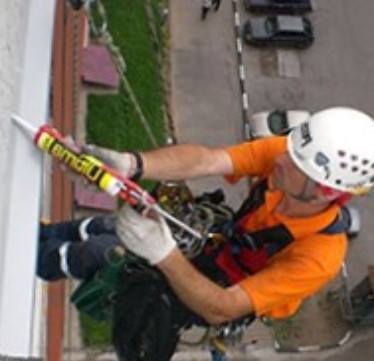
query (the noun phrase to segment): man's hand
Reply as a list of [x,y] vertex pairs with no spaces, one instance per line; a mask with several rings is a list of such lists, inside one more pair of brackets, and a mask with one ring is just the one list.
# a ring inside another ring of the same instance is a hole
[[130,205],[126,205],[120,210],[116,228],[117,234],[127,249],[139,256],[145,258],[150,264],[154,265],[164,260],[172,251],[176,247],[176,243],[172,236],[171,232],[164,219],[160,217],[156,220],[150,219],[142,216],[132,209]]
[[129,152],[119,152],[105,148],[94,145],[86,145],[82,147],[83,152],[91,154],[96,157],[102,161],[107,165],[119,171],[124,177],[129,178],[135,181],[141,177],[143,170],[142,159],[139,153]]

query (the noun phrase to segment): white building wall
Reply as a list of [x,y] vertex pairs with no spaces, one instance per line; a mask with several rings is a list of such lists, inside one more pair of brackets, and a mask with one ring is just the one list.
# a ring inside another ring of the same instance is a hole
[[0,0],[0,156],[0,175],[1,179],[0,194],[0,361],[10,358],[25,359],[41,357],[43,352],[40,346],[40,327],[43,317],[40,304],[40,292],[36,292],[35,267],[38,225],[40,212],[42,182],[41,171],[41,157],[28,138],[18,130],[10,121],[10,114],[17,113],[37,127],[48,120],[49,87],[55,0]]

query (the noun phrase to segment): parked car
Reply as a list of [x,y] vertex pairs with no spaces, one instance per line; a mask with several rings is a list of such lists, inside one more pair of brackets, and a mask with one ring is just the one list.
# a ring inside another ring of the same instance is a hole
[[261,137],[265,137],[277,135],[282,135],[287,134],[290,130],[303,122],[307,120],[310,115],[309,111],[299,110],[275,110],[273,111],[268,111],[260,112],[255,114],[250,117],[250,124],[252,135],[256,138]]
[[275,46],[304,48],[312,44],[314,38],[312,25],[310,20],[304,17],[289,15],[279,15],[275,16],[261,16],[250,19],[244,24],[243,31],[244,40],[251,45],[264,46]]
[[312,10],[311,0],[244,0],[244,5],[249,11],[254,12],[270,12],[279,14],[283,13],[294,14],[298,14],[310,11]]

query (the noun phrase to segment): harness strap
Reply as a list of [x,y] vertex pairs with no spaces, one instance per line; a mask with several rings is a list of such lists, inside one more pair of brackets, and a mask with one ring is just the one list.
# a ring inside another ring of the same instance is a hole
[[[263,229],[253,232],[245,232],[241,226],[265,201],[265,193],[267,189],[267,180],[263,179],[252,188],[250,196],[243,203],[239,210],[234,217],[235,221],[233,234],[217,254],[216,259],[216,264],[227,276],[232,284],[238,282],[249,274],[253,274],[264,268],[269,258],[281,251],[291,243],[294,239],[293,235],[287,227],[283,224]],[[348,222],[346,212],[340,212],[338,216],[328,226],[317,232],[323,234],[335,234],[342,233],[347,230]]]
[[[232,284],[238,282],[249,274],[253,274],[264,268],[269,258],[283,249],[291,243],[294,239],[292,235],[284,225],[279,225],[274,227],[251,233],[246,233],[245,237],[233,238],[226,242],[216,258],[216,263],[220,269],[224,271]],[[251,238],[251,242],[247,241]]]
[[264,247],[269,248],[270,252],[268,252],[270,256],[278,252],[288,245],[293,240],[293,236],[286,226],[282,224],[267,228],[253,232],[246,232],[236,233],[234,237],[230,240],[232,244],[244,247],[253,251],[256,251]]
[[268,188],[267,182],[267,178],[264,178],[257,183],[253,185],[251,189],[250,194],[244,201],[237,212],[235,213],[234,218],[234,222],[240,222],[243,217],[247,217],[248,213],[252,212],[263,204],[265,200],[265,193]]
[[347,232],[349,228],[350,217],[346,210],[342,206],[341,210],[333,222],[319,232],[319,233],[328,234],[336,234],[340,233]]

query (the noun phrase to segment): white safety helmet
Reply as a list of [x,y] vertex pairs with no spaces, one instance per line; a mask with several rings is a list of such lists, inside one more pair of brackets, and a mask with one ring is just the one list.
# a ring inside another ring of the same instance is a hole
[[359,111],[350,108],[340,107],[334,107],[316,113],[298,127],[292,130],[288,136],[287,146],[289,154],[296,165],[307,175],[316,182],[334,189],[353,194],[363,194],[369,191],[374,183],[374,120],[369,116]]

